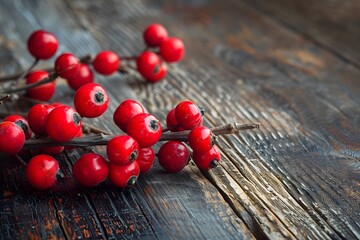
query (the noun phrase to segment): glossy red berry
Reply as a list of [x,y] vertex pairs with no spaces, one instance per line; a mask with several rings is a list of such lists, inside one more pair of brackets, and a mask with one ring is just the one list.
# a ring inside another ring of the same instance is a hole
[[72,78],[78,74],[80,69],[80,63],[79,61],[73,54],[69,53],[63,53],[56,59],[55,64],[55,70],[56,74],[57,74],[63,78],[67,79],[71,79]]
[[[33,99],[35,99],[41,101],[48,101],[54,95],[56,86],[55,80],[51,82],[47,83],[39,86],[28,89],[26,91],[27,96]],[[40,81],[48,77],[49,76],[48,72],[41,70],[37,70],[28,74],[26,78],[26,84],[32,84]]]
[[140,148],[137,160],[136,160],[138,163],[140,168],[140,172],[143,173],[145,173],[149,171],[153,165],[153,164],[155,160],[155,155],[154,150],[150,147],[148,148]]
[[171,173],[175,173],[180,171],[188,164],[190,155],[188,150],[186,146],[182,143],[177,141],[168,141],[160,147],[159,151],[157,155],[159,162],[160,165],[166,170]]
[[26,139],[30,139],[32,135],[32,132],[29,125],[27,120],[23,117],[19,115],[9,115],[3,119],[4,123],[6,121],[13,122],[17,125],[21,127],[24,132],[25,136]]
[[121,136],[117,136],[113,138],[108,142],[107,147],[107,156],[111,163],[120,165],[124,165],[129,163],[137,159],[139,151],[139,146],[135,139],[127,135],[123,135]]
[[168,128],[172,131],[176,131],[177,127],[179,126],[175,116],[175,108],[171,110],[170,110],[167,115],[166,119],[166,123],[167,127]]
[[100,85],[95,83],[88,83],[77,90],[74,97],[74,105],[76,110],[82,117],[93,118],[101,116],[107,109],[109,102],[109,98],[107,93],[104,88]]
[[111,51],[101,51],[96,57],[92,63],[95,70],[99,73],[105,75],[109,75],[115,73],[119,68],[120,63],[120,59],[118,55]]
[[48,59],[52,57],[56,52],[58,48],[58,40],[55,35],[49,32],[42,30],[35,30],[29,37],[27,43],[28,49],[30,53],[34,58],[39,59]]
[[188,138],[189,144],[192,149],[197,152],[202,152],[210,150],[215,143],[215,137],[210,129],[204,126],[198,126],[200,127],[196,127],[190,131]]
[[81,156],[75,163],[72,169],[73,175],[74,177],[80,185],[88,187],[96,186],[102,182],[107,178],[109,171],[109,167],[106,161],[101,155],[93,153],[88,153]]
[[41,136],[45,136],[47,135],[45,126],[46,122],[46,119],[48,115],[55,107],[47,104],[37,104],[30,108],[30,109],[28,113],[28,117],[27,117],[29,125],[31,129],[36,135]]
[[165,61],[170,63],[179,61],[182,59],[185,52],[185,48],[183,43],[180,39],[173,37],[172,37],[163,41],[160,47],[160,54]]
[[19,152],[22,148],[25,142],[25,134],[22,128],[13,122],[6,121],[0,123],[0,152],[2,152],[8,154],[15,154]]
[[134,100],[128,99],[126,100],[125,100],[118,106],[113,115],[113,119],[115,123],[122,131],[126,132],[127,130],[127,126],[129,122],[132,118],[138,114],[143,113],[144,113],[144,109],[141,104]]
[[140,113],[132,118],[128,124],[127,130],[127,134],[133,137],[138,143],[140,147],[140,148],[149,147],[153,145],[158,142],[161,136],[162,132],[162,128],[159,121],[153,115],[145,113]]
[[150,24],[145,30],[143,35],[145,43],[149,46],[152,47],[158,47],[164,40],[168,38],[168,33],[167,31],[162,25],[158,24]]
[[78,73],[74,77],[66,79],[69,86],[71,88],[76,91],[77,90],[82,86],[88,83],[90,83],[94,82],[94,75],[92,71],[88,66],[88,65],[81,63],[79,67]]
[[202,110],[197,107],[193,102],[189,101],[183,101],[177,105],[175,109],[175,117],[179,125],[183,128],[187,130],[190,130],[202,124],[202,117],[203,113]]
[[218,166],[219,163],[221,159],[220,151],[216,145],[214,145],[211,149],[204,152],[201,152],[193,151],[193,159],[198,168],[202,170],[208,170],[217,166]]
[[82,124],[80,115],[72,108],[67,106],[59,106],[50,112],[47,117],[45,127],[46,127],[46,131],[51,139],[60,142],[65,142],[70,140],[76,136],[81,128]]
[[110,182],[119,187],[123,188],[130,187],[135,184],[138,177],[140,173],[140,168],[136,160],[126,165],[118,165],[110,163],[110,169],[109,173],[108,178]]
[[147,80],[150,82],[156,82],[164,78],[167,72],[167,68],[166,65],[157,54],[154,53],[149,51],[145,51],[138,57],[136,62],[137,64],[137,69],[142,76]]
[[37,155],[30,160],[27,166],[26,171],[26,178],[30,185],[37,189],[41,190],[45,190],[50,188],[55,185],[56,181],[57,181],[56,177],[59,170],[59,165],[57,161],[53,157],[46,155]]

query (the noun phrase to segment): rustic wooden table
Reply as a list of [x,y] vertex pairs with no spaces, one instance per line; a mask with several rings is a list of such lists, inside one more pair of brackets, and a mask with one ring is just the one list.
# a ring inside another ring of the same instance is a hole
[[[165,80],[155,84],[147,84],[137,75],[116,75],[96,78],[111,94],[111,105],[106,114],[91,123],[114,133],[120,132],[112,122],[112,113],[120,101],[129,98],[138,100],[152,113],[164,122],[166,112],[182,100],[190,99],[207,109],[205,125],[213,126],[231,122],[261,122],[261,129],[219,138],[222,155],[221,166],[207,173],[201,172],[191,163],[179,174],[167,174],[156,164],[150,173],[142,175],[134,188],[125,190],[115,188],[107,182],[95,188],[87,189],[79,187],[71,176],[71,166],[83,151],[69,150],[57,157],[65,176],[53,189],[43,192],[32,190],[25,181],[23,168],[12,158],[1,155],[0,168],[0,239],[131,239],[135,238],[156,239],[342,239],[360,239],[360,24],[360,5],[358,1],[323,0],[315,1],[276,0],[272,1],[249,0],[143,1],[106,1],[86,0],[72,1],[2,0],[0,4],[0,75],[10,74],[29,67],[32,59],[27,52],[25,43],[28,35],[35,29],[44,28],[54,32],[60,39],[60,52],[71,51],[79,56],[109,48],[123,55],[138,54],[144,48],[141,32],[150,22],[161,22],[174,34],[185,41],[187,54],[183,62],[169,67],[169,73]],[[73,92],[59,80],[58,90],[52,101],[71,103]],[[19,102],[0,105],[0,111],[27,111],[28,104]],[[100,147],[96,150],[103,153],[105,148]]]

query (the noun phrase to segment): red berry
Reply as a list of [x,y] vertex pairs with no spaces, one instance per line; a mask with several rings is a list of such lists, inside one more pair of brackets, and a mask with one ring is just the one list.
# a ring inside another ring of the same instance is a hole
[[37,104],[30,108],[30,109],[28,113],[28,122],[31,129],[35,134],[39,136],[43,136],[47,135],[45,127],[46,119],[48,115],[55,107],[47,104]]
[[105,90],[101,85],[93,83],[88,83],[77,90],[74,97],[74,105],[76,110],[82,117],[93,118],[98,117],[104,113],[107,110],[109,102],[109,98]]
[[189,101],[183,101],[176,106],[175,111],[175,117],[179,125],[183,128],[187,130],[190,130],[202,124],[202,114],[203,116],[202,110],[199,109],[193,102]]
[[144,109],[141,104],[135,101],[136,100],[127,99],[120,104],[115,111],[113,115],[113,119],[115,123],[122,131],[126,132],[128,123],[133,117],[140,113],[144,113]]
[[32,186],[37,189],[41,190],[45,190],[51,188],[57,181],[56,177],[59,170],[59,166],[57,161],[53,157],[46,155],[37,155],[30,160],[27,166],[26,171],[26,176],[27,180],[30,184]]
[[39,148],[38,151],[39,153],[44,154],[50,155],[54,156],[52,155],[57,155],[61,153],[62,151],[63,153],[64,147],[65,146],[55,146],[53,147],[47,147]]
[[15,154],[19,152],[22,148],[25,142],[25,134],[22,128],[13,122],[6,121],[0,123],[0,152],[2,152],[8,154]]
[[68,79],[70,79],[74,77],[78,74],[80,67],[80,63],[79,61],[73,54],[69,53],[63,53],[56,59],[55,64],[55,72],[60,76],[63,78]]
[[163,145],[161,146],[157,155],[158,159],[159,159],[159,163],[163,168],[169,172],[174,173],[181,171],[188,163],[190,154],[187,148],[183,143],[176,141],[168,141]]
[[98,185],[106,179],[108,175],[109,171],[108,163],[106,161],[101,155],[93,153],[89,153],[84,155],[83,155],[77,160],[72,169],[73,175],[80,185],[90,187]]
[[140,173],[140,168],[137,162],[138,161],[133,161],[133,162],[126,165],[118,165],[110,163],[110,169],[108,179],[115,185],[122,188],[130,187],[130,186],[134,185]]
[[127,135],[122,135],[124,136],[117,136],[113,138],[108,142],[107,147],[107,156],[111,163],[121,165],[127,164],[137,159],[139,151],[139,146],[135,139]]
[[49,113],[46,119],[46,125],[45,123],[46,131],[50,138],[56,141],[61,142],[65,142],[70,140],[76,136],[81,128],[82,124],[80,115],[72,108],[67,106],[59,106]]
[[176,130],[178,126],[179,126],[175,116],[175,108],[171,110],[170,110],[168,114],[167,113],[166,122],[167,128],[168,128],[172,131]]
[[158,24],[150,24],[145,30],[143,36],[145,41],[148,46],[153,47],[158,47],[164,40],[168,38],[168,34],[167,31],[162,25]]
[[99,73],[104,75],[108,75],[112,74],[118,70],[120,63],[120,59],[118,55],[111,51],[101,51],[96,57],[93,62],[94,69]]
[[137,160],[136,160],[138,163],[140,168],[140,172],[143,173],[145,173],[149,171],[153,165],[153,164],[155,160],[155,154],[152,148],[150,147],[148,148],[140,148]]
[[193,159],[198,168],[202,170],[208,170],[217,166],[218,166],[219,163],[221,159],[220,152],[217,146],[215,144],[211,149],[204,152],[201,152],[193,151]]
[[88,65],[81,63],[79,67],[79,69],[77,75],[76,75],[71,78],[66,79],[68,84],[70,87],[71,88],[76,91],[77,90],[82,86],[88,83],[92,83],[94,80],[94,75],[92,71],[88,66]]
[[215,142],[215,138],[212,134],[212,131],[208,128],[204,126],[200,126],[193,129],[192,129],[188,137],[189,144],[192,149],[197,152],[202,152],[207,151],[211,149]]
[[48,59],[52,57],[56,52],[58,48],[58,40],[55,35],[49,32],[42,30],[37,30],[32,33],[29,37],[27,43],[28,49],[31,55],[35,57],[37,59]]
[[149,51],[144,51],[137,59],[137,69],[142,76],[147,80],[150,82],[156,82],[164,78],[167,72],[167,68],[166,66],[158,55],[154,53]]
[[[54,95],[55,91],[56,84],[55,81],[51,81],[53,82],[46,83],[39,86],[28,89],[27,89],[26,93],[28,97],[41,101],[47,101]],[[40,81],[48,77],[49,76],[48,72],[40,70],[36,70],[28,74],[26,78],[26,84],[32,84]]]
[[183,43],[180,39],[173,37],[172,37],[163,41],[160,47],[160,54],[165,61],[170,63],[172,62],[176,62],[180,61],[183,57],[185,50],[184,44]]
[[25,136],[26,139],[30,139],[32,135],[32,132],[30,128],[27,120],[21,116],[19,115],[9,115],[3,119],[4,123],[6,121],[13,122],[17,125],[21,127],[24,132]]
[[157,143],[161,136],[162,132],[162,128],[159,121],[153,115],[145,113],[140,113],[132,118],[128,124],[127,130],[127,134],[128,134],[134,138],[138,143],[140,147],[140,148],[149,147]]

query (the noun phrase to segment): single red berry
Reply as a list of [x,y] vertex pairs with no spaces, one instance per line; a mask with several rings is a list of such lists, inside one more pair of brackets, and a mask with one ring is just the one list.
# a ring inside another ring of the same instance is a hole
[[117,136],[111,139],[107,144],[107,156],[111,163],[120,165],[124,165],[129,163],[137,159],[139,151],[139,146],[135,139],[127,135],[123,135],[121,136]]
[[217,166],[221,160],[220,151],[216,145],[214,145],[211,149],[204,152],[201,152],[193,151],[193,159],[198,168],[202,170],[208,170]]
[[52,156],[60,154],[64,150],[64,146],[55,146],[53,147],[47,147],[39,148],[38,151],[39,153],[48,155],[52,155]]
[[30,139],[32,136],[32,132],[30,128],[27,120],[23,117],[19,115],[9,115],[3,119],[4,123],[6,121],[13,122],[17,125],[21,127],[24,132],[25,136],[26,139]]
[[81,120],[81,116],[72,108],[67,106],[59,106],[50,112],[47,117],[45,127],[48,134],[50,138],[56,141],[61,142],[65,142],[70,140],[76,136],[81,128],[82,124]]
[[132,118],[128,124],[127,130],[127,134],[128,134],[134,138],[138,143],[141,148],[148,147],[149,147],[153,145],[158,142],[161,136],[162,132],[162,128],[159,121],[153,115],[145,113],[140,113]]
[[202,124],[202,120],[203,110],[199,109],[193,102],[189,101],[183,101],[177,105],[175,109],[175,117],[179,125],[183,128],[187,130],[190,130]]
[[215,143],[215,137],[210,129],[204,126],[200,126],[192,129],[189,134],[188,138],[189,144],[192,149],[197,152],[202,152],[210,150]]
[[42,30],[35,30],[29,37],[27,43],[28,49],[30,53],[34,58],[39,59],[48,59],[52,57],[56,52],[58,48],[58,40],[55,35],[49,32]]
[[135,184],[138,177],[140,173],[140,168],[136,160],[126,165],[118,165],[110,163],[110,168],[108,178],[113,184],[119,187],[124,188],[129,187]]
[[152,148],[150,147],[148,148],[140,148],[139,151],[138,157],[136,161],[138,162],[140,168],[140,172],[143,173],[145,173],[149,171],[153,165],[153,164],[155,160],[155,154]]
[[158,47],[164,40],[168,38],[168,34],[167,31],[162,25],[158,24],[150,24],[145,30],[143,36],[146,44],[151,47]]
[[[56,84],[55,81],[51,81],[53,82],[46,83],[39,86],[28,89],[26,91],[27,96],[33,99],[35,99],[41,101],[47,101],[54,95],[55,91]],[[48,72],[41,70],[37,70],[28,74],[26,78],[26,84],[32,84],[40,81],[48,77],[49,76]]]
[[141,104],[134,100],[128,99],[126,100],[125,100],[118,106],[113,115],[113,119],[115,123],[122,131],[126,132],[128,123],[133,117],[137,115],[137,114],[144,113],[144,109]]
[[74,97],[74,105],[76,110],[82,117],[93,118],[101,116],[107,109],[109,103],[109,99],[108,95],[105,90],[101,85],[94,83],[88,83],[77,90]]
[[185,52],[185,48],[183,43],[180,39],[173,37],[171,37],[163,41],[160,47],[160,54],[165,61],[170,63],[179,61],[182,59]]
[[22,128],[13,122],[7,121],[0,123],[0,152],[2,152],[8,154],[15,154],[19,152],[22,148],[25,142],[25,134]]
[[27,166],[26,171],[26,178],[30,185],[37,189],[41,190],[45,190],[50,188],[55,185],[56,181],[57,181],[56,177],[58,173],[59,169],[59,165],[57,161],[53,157],[46,155],[37,155],[30,160]]
[[156,82],[164,78],[167,72],[167,68],[165,64],[158,55],[154,53],[149,51],[145,51],[138,57],[136,62],[137,64],[137,69],[142,76],[147,80],[150,82]]
[[55,107],[47,104],[37,104],[30,108],[30,109],[28,113],[28,117],[27,117],[29,125],[31,129],[35,134],[39,136],[43,136],[47,135],[45,127],[46,119],[48,115]]
[[166,170],[171,173],[175,173],[180,171],[188,164],[190,155],[188,150],[186,146],[182,143],[177,141],[168,141],[160,147],[159,151],[157,155],[159,162],[160,165]]
[[94,82],[94,75],[92,71],[88,66],[88,65],[81,63],[79,67],[79,69],[77,75],[76,75],[71,78],[66,79],[68,84],[70,87],[71,88],[76,91],[77,90],[82,86],[88,83],[90,83]]
[[55,70],[56,74],[57,74],[63,78],[68,79],[70,79],[77,75],[79,71],[80,67],[80,63],[79,61],[73,54],[69,53],[64,53],[57,57],[57,58],[55,62]]
[[88,187],[92,187],[97,185],[104,181],[107,177],[109,172],[109,167],[106,161],[101,155],[93,153],[88,153],[81,156],[75,163],[72,169],[73,175],[74,177],[80,185]]
[[108,75],[112,74],[118,70],[120,63],[120,59],[118,55],[111,51],[100,51],[92,63],[95,70],[99,73],[104,75]]

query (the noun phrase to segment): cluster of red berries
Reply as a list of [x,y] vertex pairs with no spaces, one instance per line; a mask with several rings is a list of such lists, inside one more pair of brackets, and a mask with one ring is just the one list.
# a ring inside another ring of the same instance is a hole
[[[103,75],[111,75],[118,71],[121,67],[121,57],[114,52],[109,50],[105,50],[98,53],[93,60],[86,58],[82,61],[71,53],[63,53],[56,58],[54,65],[54,74],[49,76],[49,72],[42,70],[36,70],[28,73],[26,77],[26,84],[34,84],[52,76],[53,80],[39,86],[34,87],[27,89],[27,96],[42,101],[48,101],[53,95],[55,91],[55,80],[57,76],[64,78],[72,89],[76,90],[85,84],[94,82],[94,75],[90,64],[96,72]],[[143,36],[147,47],[139,56],[131,57],[124,57],[123,60],[136,60],[136,66],[139,73],[148,81],[154,83],[164,78],[167,73],[167,67],[166,63],[172,63],[180,61],[183,57],[185,51],[183,42],[179,38],[173,37],[169,37],[166,29],[161,24],[151,24],[145,30]],[[54,56],[58,48],[59,42],[55,35],[45,30],[37,30],[30,35],[27,44],[29,52],[36,60],[46,60]]]

